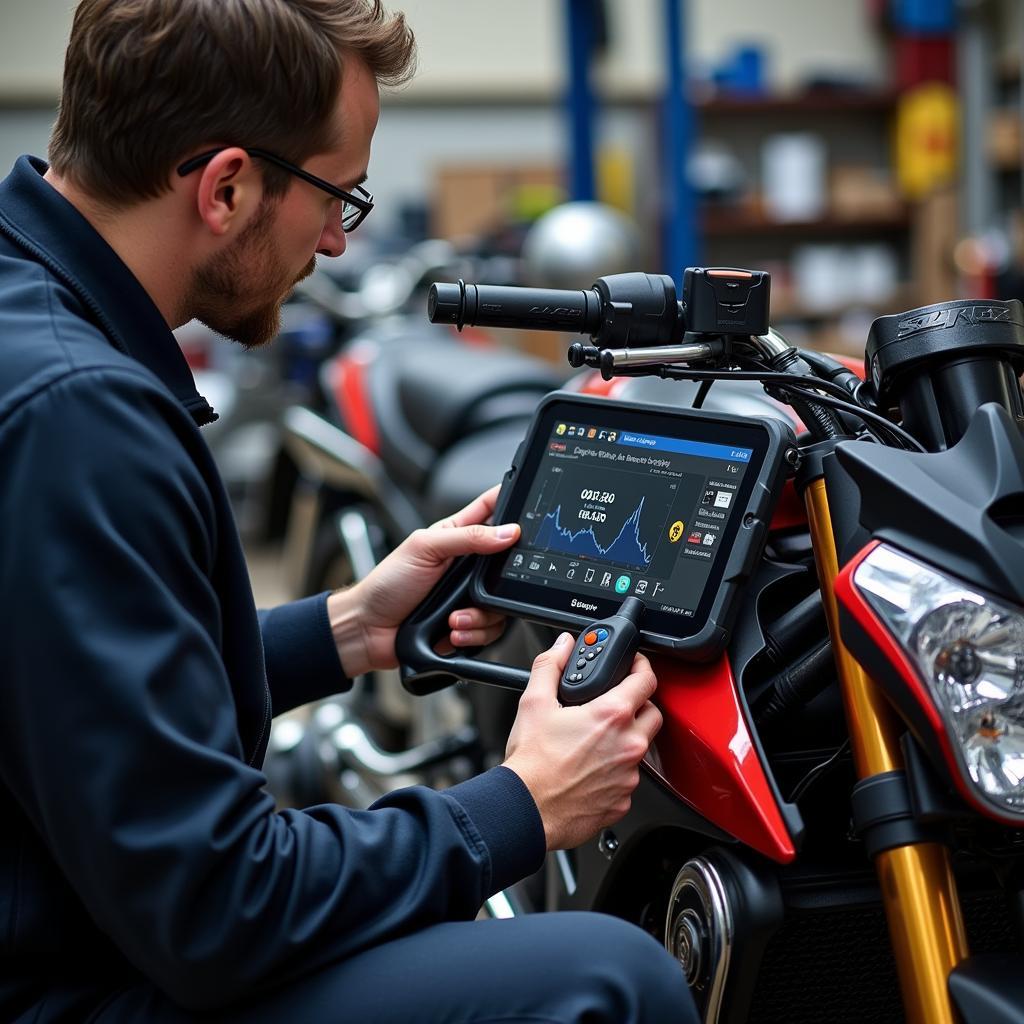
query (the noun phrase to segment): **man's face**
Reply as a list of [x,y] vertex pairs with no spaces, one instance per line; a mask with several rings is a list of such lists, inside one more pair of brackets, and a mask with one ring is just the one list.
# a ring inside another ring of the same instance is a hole
[[[334,256],[344,253],[346,239],[341,227],[340,202],[310,184],[295,178],[283,196],[263,197],[259,207],[237,237],[222,252],[208,259],[194,271],[188,306],[192,315],[217,331],[251,349],[271,342],[279,330],[281,307],[296,283],[314,272],[316,252]],[[335,115],[334,147],[305,161],[304,169],[348,191],[365,179],[372,137],[379,115],[379,96],[375,79],[362,62],[350,57],[345,63],[341,91]]]

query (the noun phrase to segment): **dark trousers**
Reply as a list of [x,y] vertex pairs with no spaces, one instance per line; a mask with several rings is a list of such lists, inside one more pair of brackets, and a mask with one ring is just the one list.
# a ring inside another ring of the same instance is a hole
[[681,969],[657,942],[639,929],[613,917],[598,914],[562,913],[525,916],[517,919],[441,924],[365,952],[245,1004],[201,1014],[185,1012],[149,986],[132,989],[117,996],[89,1023],[210,1024],[440,1024],[697,1024],[697,1017]]

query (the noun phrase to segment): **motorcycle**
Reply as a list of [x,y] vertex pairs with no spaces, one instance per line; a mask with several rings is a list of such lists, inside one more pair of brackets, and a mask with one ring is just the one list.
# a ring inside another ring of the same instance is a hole
[[[820,353],[796,350],[768,325],[768,276],[759,272],[690,268],[679,300],[670,278],[635,273],[601,278],[590,290],[564,291],[439,284],[430,291],[429,314],[436,323],[574,331],[591,337],[568,350],[572,366],[590,369],[589,391],[603,391],[608,408],[656,418],[681,399],[697,410],[718,406],[749,417],[788,419],[778,451],[779,478],[735,528],[757,534],[728,565],[720,586],[731,589],[718,648],[651,648],[664,724],[645,762],[630,813],[587,845],[550,854],[541,873],[486,901],[492,917],[581,908],[616,914],[648,930],[679,960],[705,1022],[1024,1021],[1024,962],[1020,955],[1024,884],[1024,573],[1024,309],[1019,301],[946,302],[874,321],[861,374]],[[467,653],[437,654],[450,611],[480,597],[485,580],[522,582],[514,560],[492,569],[470,558],[459,563],[399,631],[403,686],[418,697],[444,692],[455,680],[477,690],[522,691],[529,671]],[[579,586],[557,581],[610,552],[591,526],[567,529],[538,497],[518,553],[543,551],[554,574],[526,598],[496,604],[542,624],[578,627],[587,620],[556,608],[582,607]],[[506,511],[527,468],[564,452],[565,418],[531,430],[542,457],[520,450],[504,483],[498,512]],[[593,521],[615,496],[585,490],[580,517]],[[641,540],[639,507],[620,530]],[[708,432],[726,422],[716,413],[706,419]],[[593,430],[604,422],[587,406]]]

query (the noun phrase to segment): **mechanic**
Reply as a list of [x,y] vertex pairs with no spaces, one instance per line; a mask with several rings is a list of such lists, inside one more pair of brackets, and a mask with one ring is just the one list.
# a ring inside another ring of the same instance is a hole
[[[640,655],[621,686],[583,708],[560,709],[556,685],[572,644],[567,634],[537,659],[501,766],[441,793],[418,787],[394,793],[364,813],[329,805],[277,812],[260,769],[272,715],[342,690],[361,672],[395,666],[395,630],[459,554],[503,551],[519,528],[486,526],[496,496],[492,490],[450,520],[412,535],[361,584],[257,614],[225,491],[199,429],[216,415],[197,390],[171,330],[194,317],[250,348],[273,338],[283,298],[321,254],[338,255],[373,203],[363,183],[379,109],[378,89],[410,76],[415,46],[406,22],[371,0],[85,0],[76,9],[49,163],[23,156],[0,188],[0,595],[4,627],[0,730],[0,1018],[6,1021],[301,1022],[694,1021],[682,972],[655,940],[626,922],[596,914],[537,915],[506,921],[473,921],[484,898],[539,869],[546,850],[574,847],[626,813],[641,757],[660,724],[650,664]],[[469,608],[451,618],[451,643],[471,647],[495,639],[503,623]]]

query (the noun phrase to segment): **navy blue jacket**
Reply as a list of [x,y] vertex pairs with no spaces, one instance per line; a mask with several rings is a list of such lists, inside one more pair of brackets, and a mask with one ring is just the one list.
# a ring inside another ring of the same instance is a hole
[[172,334],[138,281],[85,219],[42,179],[44,163],[23,157],[0,187],[0,868],[0,1019],[7,1021],[42,1005],[41,1018],[84,1019],[107,992],[148,979],[186,1008],[216,1008],[403,933],[440,921],[472,918],[485,896],[538,868],[543,855],[543,830],[534,802],[516,775],[503,767],[442,793],[419,788],[399,791],[364,813],[329,805],[277,812],[260,769],[272,714],[346,687],[321,595],[257,616],[228,499],[198,427],[215,415],[200,395]]

